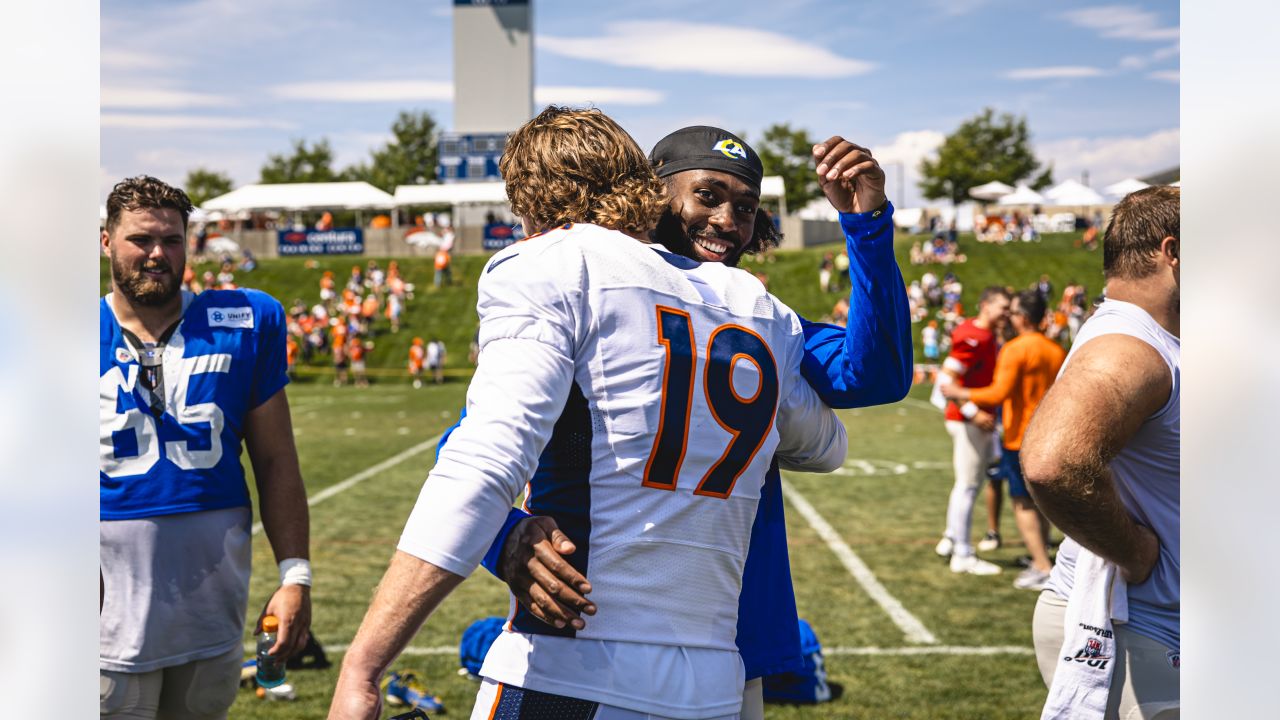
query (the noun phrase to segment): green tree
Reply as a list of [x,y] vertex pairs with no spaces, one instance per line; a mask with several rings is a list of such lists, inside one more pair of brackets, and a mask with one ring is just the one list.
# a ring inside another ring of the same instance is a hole
[[921,179],[918,186],[927,199],[950,199],[954,205],[966,201],[971,188],[994,180],[1012,185],[1035,175],[1029,184],[1037,190],[1052,184],[1052,165],[1041,170],[1041,165],[1032,152],[1026,120],[1007,113],[997,116],[992,108],[987,108],[980,114],[964,122],[946,138],[935,159],[926,158],[920,165]]
[[222,172],[200,168],[196,168],[188,171],[183,188],[194,205],[198,207],[208,200],[230,192],[233,188],[233,181],[228,175]]
[[437,151],[437,127],[434,119],[428,111],[401,111],[391,129],[393,140],[379,149],[373,151],[370,162],[358,164],[346,169],[342,174],[348,179],[365,181],[391,194],[398,185],[424,184],[436,179]]
[[789,124],[773,124],[765,129],[762,140],[752,146],[759,153],[765,176],[780,175],[784,180],[786,206],[789,212],[796,212],[822,194],[813,166],[812,149],[815,142],[804,129],[792,129]]
[[294,140],[291,153],[271,154],[260,172],[260,183],[267,184],[315,182],[329,182],[339,180],[339,175],[332,170],[333,152],[327,139],[323,138],[309,146],[305,140]]

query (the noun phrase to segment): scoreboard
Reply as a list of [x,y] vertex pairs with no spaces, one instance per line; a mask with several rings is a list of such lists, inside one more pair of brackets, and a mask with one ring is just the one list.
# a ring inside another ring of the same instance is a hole
[[444,132],[438,138],[438,156],[437,177],[440,182],[447,183],[474,181],[501,181],[498,165],[507,141],[508,133],[466,133]]

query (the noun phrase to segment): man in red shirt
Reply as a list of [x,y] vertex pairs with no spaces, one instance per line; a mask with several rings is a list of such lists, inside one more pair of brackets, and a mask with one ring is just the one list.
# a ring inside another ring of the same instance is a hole
[[940,408],[945,401],[945,426],[953,441],[953,464],[955,480],[948,505],[946,530],[935,551],[943,557],[950,555],[951,572],[984,575],[999,574],[999,566],[978,558],[970,541],[971,517],[978,489],[994,456],[994,405],[978,405],[971,401],[959,405],[955,402],[946,402],[941,393],[941,386],[954,383],[967,387],[984,387],[992,383],[998,350],[997,334],[1007,319],[1011,298],[1004,288],[994,286],[984,289],[980,297],[977,316],[953,329],[951,349],[938,375],[932,400]]
[[941,388],[943,395],[956,402],[1003,403],[1004,447],[1002,463],[1017,527],[1032,559],[1032,564],[1014,582],[1015,587],[1040,591],[1046,586],[1052,565],[1046,547],[1047,528],[1025,486],[1019,462],[1019,455],[1024,431],[1040,402],[1057,376],[1066,356],[1061,346],[1046,337],[1041,331],[1046,311],[1045,297],[1034,289],[1021,292],[1012,302],[1010,322],[1018,335],[1003,346],[998,357],[993,383],[985,387],[950,385]]

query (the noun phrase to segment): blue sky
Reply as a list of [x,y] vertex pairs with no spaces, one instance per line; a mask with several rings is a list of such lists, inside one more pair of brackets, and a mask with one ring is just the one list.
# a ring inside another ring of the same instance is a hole
[[[732,2],[533,0],[537,103],[594,104],[615,117],[646,150],[667,132],[692,123],[716,124],[755,139],[767,125],[784,121],[821,139],[837,133],[872,148],[890,173],[890,196],[902,207],[920,204],[914,169],[960,122],[987,106],[1027,116],[1038,155],[1054,162],[1056,181],[1089,173],[1094,188],[1179,164],[1179,11],[1177,2],[1090,3],[999,0],[903,0],[894,3],[785,0]],[[178,183],[197,165],[229,173],[238,184],[255,182],[268,153],[287,150],[292,138],[330,139],[340,167],[363,159],[389,137],[389,127],[400,108],[429,109],[446,130],[452,124],[452,0],[209,0],[152,2],[108,0],[102,3],[101,44],[102,122],[101,193],[122,177],[144,172]],[[905,168],[906,198],[896,198],[898,169]]]

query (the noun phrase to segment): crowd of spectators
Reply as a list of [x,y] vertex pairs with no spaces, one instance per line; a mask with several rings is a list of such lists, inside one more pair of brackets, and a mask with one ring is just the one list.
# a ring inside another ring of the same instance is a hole
[[335,387],[352,383],[359,388],[369,384],[365,355],[374,348],[374,337],[383,332],[399,333],[407,302],[413,297],[413,285],[405,281],[395,260],[390,261],[385,270],[373,259],[364,266],[353,265],[344,285],[340,287],[333,271],[324,270],[318,280],[319,301],[310,307],[301,299],[295,299],[289,309],[289,370],[294,373],[298,360],[308,363],[319,356],[328,354],[333,362]]
[[909,260],[912,265],[938,264],[947,265],[967,262],[967,256],[961,252],[958,240],[944,232],[936,232],[928,243],[917,242],[912,245],[909,254]]
[[[974,231],[976,239],[980,242],[1003,244],[1016,241],[1031,242],[1040,242],[1040,234],[1032,221],[1032,217],[1016,211],[990,216],[980,213],[976,215]],[[1039,215],[1039,207],[1032,213]]]
[[[954,272],[947,272],[941,278],[931,271],[925,273],[920,280],[911,280],[907,290],[910,314],[913,323],[921,323],[919,338],[924,357],[930,362],[935,362],[949,354],[952,330],[966,319],[966,309],[961,301],[964,286]],[[1054,289],[1049,275],[1043,275],[1026,289],[1036,290],[1051,310],[1046,316],[1044,333],[1046,337],[1066,347],[1070,346],[1080,328],[1096,306],[1091,301],[1085,286],[1073,281],[1064,288],[1056,303],[1053,298]],[[923,367],[917,374],[918,382],[927,382],[937,368]],[[1016,294],[1016,289],[1009,287],[1010,294]]]

